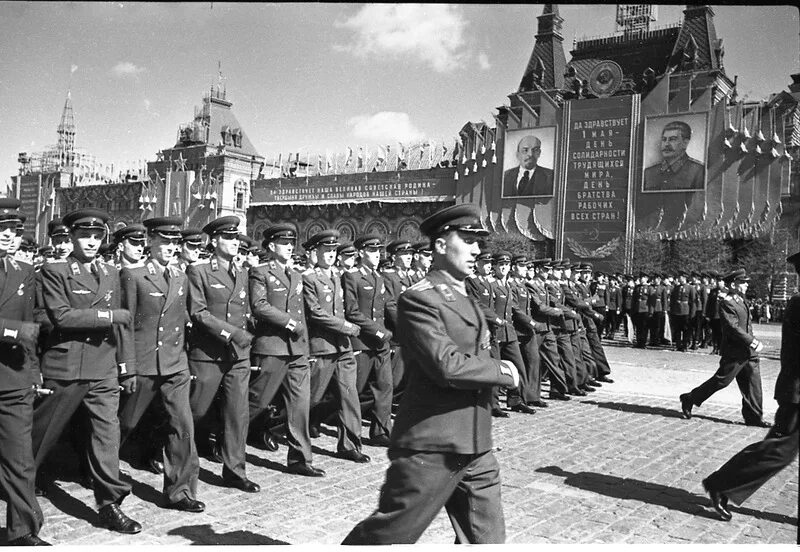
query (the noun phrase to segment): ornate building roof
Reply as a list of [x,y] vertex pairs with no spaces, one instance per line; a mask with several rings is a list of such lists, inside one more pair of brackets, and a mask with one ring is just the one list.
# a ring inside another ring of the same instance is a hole
[[563,19],[559,16],[557,4],[545,4],[542,15],[538,16],[538,28],[535,37],[535,44],[530,58],[519,87],[519,92],[536,90],[537,86],[547,90],[556,90],[562,88],[564,81],[563,75],[566,63],[563,47],[562,25]]

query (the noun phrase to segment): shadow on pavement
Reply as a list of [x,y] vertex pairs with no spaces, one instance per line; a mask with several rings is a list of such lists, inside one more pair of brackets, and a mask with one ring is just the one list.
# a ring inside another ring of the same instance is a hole
[[183,537],[192,541],[193,545],[281,545],[290,543],[283,541],[274,539],[248,531],[240,530],[223,533],[216,533],[208,523],[202,525],[184,526],[173,529],[167,532],[168,535],[174,535]]
[[246,456],[246,463],[258,467],[266,468],[278,472],[287,473],[287,467],[283,464],[276,462],[248,453]]
[[44,498],[50,501],[52,505],[63,513],[84,521],[95,527],[99,527],[99,518],[97,512],[78,499],[68,493],[55,482],[50,482],[45,489],[46,494]]
[[[673,418],[682,418],[681,412],[677,409],[672,409],[647,405],[634,404],[610,401],[606,402],[601,402],[588,399],[581,401],[585,404],[591,404],[600,408],[604,408],[626,412],[659,415],[664,417]],[[718,423],[733,425],[739,425],[735,421],[708,416],[693,412],[693,418],[707,420]]]
[[138,481],[129,476],[123,478],[131,484],[131,493],[142,501],[151,503],[158,506],[162,506],[165,501],[163,493],[160,492],[150,485]]
[[[711,511],[708,499],[682,489],[645,481],[592,472],[580,472],[574,473],[566,471],[557,466],[545,466],[534,471],[562,477],[567,485],[614,498],[634,500],[671,509],[704,518],[719,520],[716,514]],[[756,518],[777,523],[796,524],[795,518],[780,514],[759,511],[748,508],[730,506],[731,511]]]

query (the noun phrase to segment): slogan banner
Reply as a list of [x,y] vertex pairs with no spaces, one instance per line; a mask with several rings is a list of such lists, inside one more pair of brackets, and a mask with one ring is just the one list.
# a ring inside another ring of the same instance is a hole
[[567,137],[566,176],[563,218],[563,256],[590,261],[596,266],[608,268],[612,260],[623,261],[628,214],[633,106],[632,95],[599,99],[592,99],[569,102],[566,131]]

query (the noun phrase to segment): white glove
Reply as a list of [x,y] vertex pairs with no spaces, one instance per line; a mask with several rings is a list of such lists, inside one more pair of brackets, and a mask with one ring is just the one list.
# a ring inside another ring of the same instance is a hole
[[513,384],[506,387],[513,388],[518,388],[520,381],[520,377],[518,371],[516,367],[511,361],[505,360],[501,360],[501,365],[500,369],[502,374],[512,377]]
[[760,353],[764,348],[763,342],[757,341],[757,343],[754,349],[756,353]]

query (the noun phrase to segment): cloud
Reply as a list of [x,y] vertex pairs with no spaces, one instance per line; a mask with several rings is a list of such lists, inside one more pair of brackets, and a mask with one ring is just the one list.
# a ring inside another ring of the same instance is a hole
[[78,70],[78,65],[72,64],[71,67],[71,74]]
[[337,21],[336,26],[353,31],[354,35],[349,45],[335,45],[336,49],[350,52],[359,57],[382,56],[388,55],[394,58],[413,58],[430,66],[437,72],[448,72],[459,66],[463,60],[464,32],[467,23],[458,7],[446,5],[384,4],[372,4],[364,6],[354,15],[343,21]]
[[145,71],[145,68],[137,66],[134,63],[126,61],[119,61],[111,70],[112,74],[118,77],[125,78],[123,77],[135,76]]
[[412,124],[408,113],[384,111],[369,115],[361,115],[353,117],[346,122],[352,129],[353,135],[360,139],[378,143],[393,142],[397,141],[404,142],[412,142],[423,138],[424,134]]
[[491,64],[489,60],[488,55],[484,52],[480,52],[477,57],[478,64],[481,70],[488,70],[491,68]]
[[152,105],[150,100],[146,98],[143,101],[146,111],[150,111],[151,105]]

